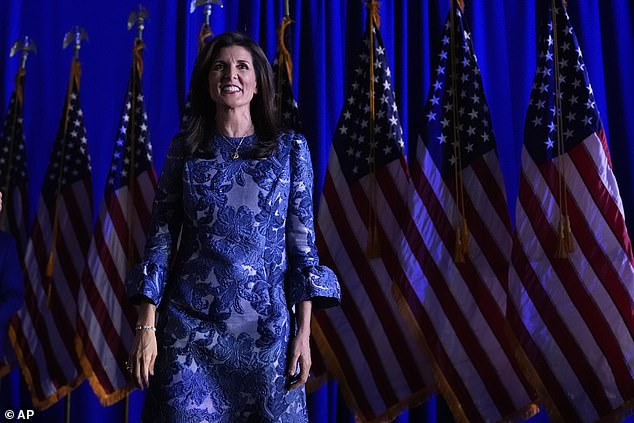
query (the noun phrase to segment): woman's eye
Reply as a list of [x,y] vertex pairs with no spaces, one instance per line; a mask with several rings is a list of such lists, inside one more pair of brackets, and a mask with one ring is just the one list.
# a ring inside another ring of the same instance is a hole
[[219,63],[218,63],[213,66],[214,71],[215,70],[221,70],[223,69],[223,65]]
[[241,64],[239,64],[238,67],[240,69],[248,70],[249,68],[247,64],[243,63]]

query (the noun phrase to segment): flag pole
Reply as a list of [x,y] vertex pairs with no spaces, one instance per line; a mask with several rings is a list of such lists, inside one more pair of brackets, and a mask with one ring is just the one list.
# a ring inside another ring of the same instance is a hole
[[[36,52],[36,47],[29,37],[25,36],[23,41],[18,40],[13,45],[10,52],[10,57],[13,57],[18,51],[22,51],[21,58],[21,63],[15,78],[15,97],[13,107],[11,124],[9,134],[10,143],[9,144],[9,151],[7,168],[5,182],[0,190],[3,193],[5,206],[0,211],[0,228],[2,227],[9,209],[6,204],[12,200],[8,197],[12,172],[13,168],[13,151],[16,143],[15,136],[17,121],[18,110],[22,109],[23,103],[23,83],[26,72],[26,62],[30,51]],[[7,228],[2,229],[8,229],[9,224],[7,221]]]
[[370,110],[369,129],[369,144],[370,148],[369,157],[369,170],[368,174],[369,192],[368,225],[368,236],[366,250],[367,258],[376,258],[380,256],[380,244],[378,234],[378,227],[376,209],[375,211],[377,185],[376,174],[374,133],[375,127],[375,100],[374,77],[374,28],[380,26],[379,15],[378,9],[379,5],[377,0],[368,0],[366,5],[368,10],[367,17],[367,28],[369,39],[369,106]]
[[87,40],[87,34],[83,28],[75,26],[74,30],[66,33],[63,42],[63,49],[72,44],[74,45],[74,56],[72,61],[65,105],[64,125],[60,141],[62,143],[61,150],[60,164],[57,179],[57,188],[55,194],[53,225],[49,255],[45,273],[47,289],[47,305],[50,305],[52,286],[52,279],[55,261],[55,247],[59,233],[58,205],[61,188],[65,158],[66,137],[68,125],[68,115],[70,107],[71,95],[73,85],[76,84],[79,91],[81,68],[79,61],[79,53],[82,41]]
[[[136,126],[135,118],[136,112],[136,94],[137,75],[139,84],[143,71],[143,62],[142,51],[144,47],[143,36],[143,32],[145,28],[145,22],[148,17],[148,11],[144,6],[139,5],[138,11],[133,11],[129,14],[127,27],[130,31],[136,25],[138,32],[133,44],[133,61],[130,92],[130,119],[126,136],[126,140],[130,140],[130,166],[128,174],[128,195],[126,212],[128,232],[126,262],[126,268],[130,269],[136,258],[134,254],[135,250],[133,231],[134,203],[136,195],[135,178],[135,165],[136,147],[135,142],[136,138],[135,134]],[[130,399],[130,392],[126,392],[124,400],[124,404],[123,423],[129,423]]]
[[278,32],[278,40],[279,52],[277,57],[278,65],[278,71],[276,77],[276,102],[278,118],[281,118],[282,108],[282,95],[281,97],[282,89],[282,68],[286,71],[289,82],[292,87],[292,60],[288,49],[285,44],[286,30],[293,22],[290,16],[289,1],[285,0],[284,16],[283,17]]
[[560,159],[561,167],[558,172],[559,218],[560,216],[559,229],[559,236],[556,257],[566,259],[569,253],[574,252],[574,247],[568,209],[568,204],[566,192],[566,161],[562,159],[565,152],[565,143],[563,139],[563,120],[561,108],[561,95],[557,24],[557,13],[556,0],[551,0],[551,15],[552,25],[551,29],[553,42],[553,57],[555,73],[554,77],[555,97],[555,114],[558,156]]
[[456,43],[456,23],[457,11],[456,7],[464,8],[464,4],[462,0],[450,0],[450,43],[451,65],[452,100],[453,128],[453,152],[456,160],[454,168],[455,193],[457,206],[460,214],[456,229],[456,236],[454,256],[455,263],[464,263],[468,247],[469,235],[465,212],[464,197],[464,185],[463,181],[460,138],[459,124],[458,123],[459,117],[458,112],[456,62],[455,41]]
[[[46,276],[48,284],[47,289],[47,304],[50,305],[52,286],[53,269],[55,258],[55,247],[59,232],[59,220],[58,215],[59,207],[58,203],[61,190],[65,157],[65,143],[68,126],[68,117],[70,106],[72,88],[75,83],[79,91],[81,67],[79,61],[79,53],[82,41],[87,39],[87,34],[83,29],[76,26],[73,31],[66,32],[63,43],[63,49],[72,43],[74,44],[74,54],[66,97],[65,110],[64,127],[61,140],[62,145],[60,163],[57,181],[57,188],[55,194],[55,204],[52,239],[51,240],[49,258],[46,270]],[[65,422],[70,423],[71,417],[71,405],[72,397],[70,391],[65,399]]]
[[148,13],[146,9],[140,5],[138,13],[132,11],[128,20],[128,30],[132,29],[137,24],[138,34],[134,41],[133,52],[133,65],[131,79],[130,96],[131,110],[126,139],[130,139],[130,169],[128,173],[128,194],[127,211],[128,235],[127,268],[129,269],[136,259],[134,255],[135,247],[133,233],[134,201],[136,192],[135,181],[135,165],[136,138],[135,134],[136,128],[136,123],[135,119],[137,98],[135,94],[137,90],[137,82],[140,85],[143,72],[143,59],[142,52],[144,47],[143,34]]

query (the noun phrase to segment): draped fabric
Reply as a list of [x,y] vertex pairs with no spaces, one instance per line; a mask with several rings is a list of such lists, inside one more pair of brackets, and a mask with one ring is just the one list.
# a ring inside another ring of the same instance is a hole
[[[82,100],[93,168],[94,206],[100,208],[119,117],[121,97],[125,94],[129,67],[129,46],[135,34],[125,30],[128,13],[137,5],[123,0],[109,2],[66,0],[0,1],[0,110],[6,110],[20,60],[7,56],[13,42],[27,33],[37,44],[39,52],[28,61],[24,98],[24,121],[29,177],[30,223],[34,220],[37,202],[59,117],[59,103],[65,92],[72,52],[60,50],[63,34],[77,24],[85,28],[91,38],[79,53],[82,64]],[[549,1],[466,0],[465,21],[470,28],[491,116],[511,216],[515,215],[524,122],[537,61],[537,26]],[[293,87],[315,167],[315,199],[320,198],[331,140],[344,102],[344,87],[349,78],[349,53],[362,37],[366,12],[361,0],[291,0],[291,17],[295,22],[287,30],[293,62]],[[570,0],[568,10],[584,56],[611,151],[614,172],[620,187],[629,232],[634,232],[634,101],[634,5],[630,0]],[[198,33],[202,19],[200,12],[189,15],[189,0],[148,0],[144,2],[150,14],[144,36],[146,42],[144,84],[156,169],[161,170],[170,138],[177,131],[197,47]],[[410,160],[414,157],[415,136],[422,125],[424,104],[439,58],[442,28],[449,9],[448,0],[384,0],[380,5],[381,29]],[[230,30],[245,31],[259,40],[271,60],[276,50],[276,32],[283,10],[283,0],[225,0],[224,9],[214,8],[210,28],[215,34]],[[73,419],[97,421],[117,421],[122,414],[122,404],[102,410],[86,383],[73,396]],[[309,408],[316,421],[334,421],[335,416],[350,417],[334,405],[337,392],[333,384],[309,398]],[[35,416],[42,421],[59,421],[64,413],[63,402]],[[411,421],[435,420],[433,406],[412,414]],[[0,394],[3,401],[11,399],[16,409],[21,400],[28,404],[28,396],[13,392]],[[141,394],[132,395],[131,421],[138,419]],[[9,382],[3,381],[3,391],[9,389]]]

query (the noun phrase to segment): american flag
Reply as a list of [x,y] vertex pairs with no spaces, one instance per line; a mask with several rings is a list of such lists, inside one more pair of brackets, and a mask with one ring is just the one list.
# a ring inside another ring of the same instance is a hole
[[[0,230],[10,233],[16,241],[19,257],[23,258],[27,240],[28,207],[27,188],[27,176],[24,135],[23,128],[23,85],[25,73],[24,69],[20,69],[16,77],[16,84],[15,89],[10,98],[7,115],[4,121],[0,135],[0,190],[2,194],[3,207],[0,213]],[[6,375],[16,363],[15,355],[7,348],[5,357],[0,356],[0,377]]]
[[505,330],[506,290],[512,241],[510,220],[489,112],[472,43],[460,9],[447,17],[433,85],[430,90],[416,147],[416,155],[411,165],[413,183],[410,207],[416,227],[407,231],[408,239],[423,273],[412,309],[426,338],[434,360],[440,371],[437,383],[458,420],[474,422],[493,421],[535,413],[538,408],[532,404],[534,392],[514,357],[514,349]]
[[25,146],[23,126],[23,85],[25,73],[21,68],[16,77],[16,87],[10,98],[7,115],[3,124],[0,136],[0,186],[3,196],[3,210],[0,216],[0,230],[11,233],[16,240],[20,257],[22,257],[26,247],[27,239],[28,205],[26,191],[28,178],[27,177]]
[[[431,369],[421,347],[422,340],[413,329],[412,322],[404,314],[394,292],[401,288],[392,282],[397,278],[417,283],[415,262],[399,227],[399,221],[407,212],[406,197],[409,183],[401,128],[385,50],[377,27],[374,13],[369,13],[370,25],[359,51],[342,112],[333,138],[319,210],[317,240],[320,256],[339,275],[343,298],[341,307],[315,312],[313,332],[328,369],[338,379],[348,403],[362,421],[376,421],[395,416],[401,409],[420,401],[428,394],[431,383]],[[372,258],[366,255],[369,234],[375,229],[380,255]],[[375,117],[373,121],[370,100],[370,81],[372,81],[376,101]]]
[[26,249],[25,260],[25,306],[10,325],[10,336],[26,381],[31,392],[34,405],[41,409],[46,408],[68,393],[84,379],[79,358],[75,352],[76,322],[77,311],[76,302],[80,281],[90,240],[90,228],[92,224],[92,202],[91,173],[84,120],[79,97],[80,63],[75,59],[72,64],[69,85],[59,129],[53,148],[42,189],[36,217]]
[[134,61],[118,127],[114,149],[104,195],[89,251],[78,299],[78,332],[82,341],[81,347],[86,355],[82,363],[94,390],[103,405],[110,405],[125,397],[133,388],[124,364],[127,359],[134,336],[134,327],[137,317],[135,308],[126,299],[125,276],[128,269],[138,262],[144,245],[156,186],[156,174],[152,164],[152,153],[142,87],[142,62],[141,51],[143,44],[139,40],[134,49]]
[[[590,422],[617,419],[634,398],[634,328],[632,300],[634,293],[634,258],[624,219],[623,207],[612,168],[606,140],[579,45],[564,6],[557,0],[542,30],[538,63],[525,124],[525,137],[521,160],[520,185],[516,211],[516,231],[509,285],[509,318],[528,358],[540,377],[542,384],[539,388],[551,413],[564,421]],[[568,238],[572,248],[564,248]]]

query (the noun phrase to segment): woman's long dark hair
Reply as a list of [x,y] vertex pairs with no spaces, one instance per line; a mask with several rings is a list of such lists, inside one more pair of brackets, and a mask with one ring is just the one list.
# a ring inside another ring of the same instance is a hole
[[184,139],[186,152],[190,155],[196,154],[202,146],[204,141],[212,135],[216,129],[215,125],[216,107],[210,96],[209,84],[208,80],[211,67],[222,48],[233,46],[240,46],[246,48],[251,54],[256,77],[257,91],[250,104],[251,117],[257,137],[257,141],[247,156],[254,158],[264,158],[270,156],[277,147],[277,138],[279,130],[278,118],[275,108],[275,88],[271,66],[264,52],[253,39],[244,34],[236,32],[227,32],[214,37],[198,54],[194,67],[190,84],[190,102],[191,108],[188,122],[181,135]]

